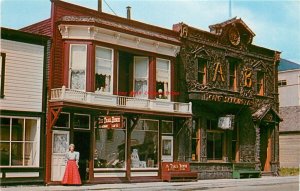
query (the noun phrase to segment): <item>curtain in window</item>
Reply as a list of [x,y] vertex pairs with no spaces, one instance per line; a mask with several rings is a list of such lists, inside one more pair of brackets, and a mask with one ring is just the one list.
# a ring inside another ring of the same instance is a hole
[[134,74],[135,80],[134,91],[135,97],[147,98],[149,96],[147,95],[148,89],[148,67],[149,59],[146,57],[135,57],[135,65]]
[[[96,89],[102,89],[102,91],[106,92],[110,92],[111,90],[111,80],[112,74],[113,56],[113,50],[111,49],[100,47],[96,47],[96,61],[95,68],[96,78],[101,75],[102,76],[104,77],[104,81],[99,83],[100,88],[97,85]],[[100,81],[102,80],[100,79],[99,79]]]
[[87,50],[86,45],[71,45],[71,62],[70,66],[71,70],[71,84],[70,82],[71,89],[74,89],[85,90],[85,76],[87,57]]
[[163,83],[163,93],[164,97],[168,97],[169,93],[168,94],[169,89],[167,88],[169,88],[170,70],[170,62],[169,60],[157,59],[156,68],[156,81],[159,82]]

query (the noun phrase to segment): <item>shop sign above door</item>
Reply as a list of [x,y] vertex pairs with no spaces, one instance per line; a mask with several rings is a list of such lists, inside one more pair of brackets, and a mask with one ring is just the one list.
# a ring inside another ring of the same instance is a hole
[[101,116],[98,118],[98,122],[99,128],[123,128],[122,121],[123,121],[121,116]]

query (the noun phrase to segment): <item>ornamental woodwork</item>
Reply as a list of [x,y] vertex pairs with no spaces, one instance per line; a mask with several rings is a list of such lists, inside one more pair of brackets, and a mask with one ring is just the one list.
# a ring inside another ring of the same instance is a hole
[[[232,45],[228,38],[234,38],[228,36],[229,31],[236,33],[237,28],[230,28],[225,28],[220,37],[217,37],[213,35],[198,31],[192,31],[192,29],[185,29],[184,33],[187,39],[187,40],[180,52],[182,61],[186,71],[185,76],[187,91],[190,92],[199,92],[206,91],[231,95],[233,94],[242,98],[249,98],[253,99],[253,111],[261,107],[265,104],[270,104],[274,105],[275,82],[274,79],[274,61],[275,57],[269,57],[269,59],[262,58],[264,57],[257,52],[255,56],[249,55],[250,51],[247,49],[242,49],[242,54],[238,54],[236,51],[232,51],[232,46],[241,51],[240,45]],[[237,60],[236,82],[237,82],[236,92],[232,92],[229,88],[229,58]],[[198,77],[198,58],[203,58],[207,59],[206,73],[206,84],[201,84],[197,81]],[[257,77],[258,72],[264,72],[264,96],[258,97],[256,96],[257,92],[257,86],[258,82]],[[249,46],[250,46],[249,42],[242,39],[240,43]],[[226,38],[222,36],[224,34]]]

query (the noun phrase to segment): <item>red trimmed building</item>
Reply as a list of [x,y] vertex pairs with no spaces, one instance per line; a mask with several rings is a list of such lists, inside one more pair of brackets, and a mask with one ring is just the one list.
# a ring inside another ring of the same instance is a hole
[[176,59],[181,43],[177,32],[170,30],[93,10],[56,0],[52,0],[51,18],[21,29],[28,32],[47,35],[52,38],[49,66],[48,97],[49,97],[46,136],[46,154],[45,183],[59,183],[64,173],[64,155],[69,143],[74,143],[80,154],[80,173],[83,181],[98,183],[137,181],[160,181],[161,161],[172,161],[180,151],[173,143],[178,137],[176,136],[184,127],[188,125],[192,116],[191,103],[176,102],[178,93],[176,77],[178,70]]

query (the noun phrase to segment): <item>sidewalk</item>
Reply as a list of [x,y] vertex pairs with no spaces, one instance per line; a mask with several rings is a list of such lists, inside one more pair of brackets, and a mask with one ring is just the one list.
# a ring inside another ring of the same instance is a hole
[[25,186],[27,185],[0,187],[0,191],[57,191],[68,190],[76,191],[99,190],[108,190],[113,191],[122,190],[136,190],[140,191],[145,190],[191,190],[204,190],[217,189],[217,190],[229,187],[234,189],[230,190],[243,190],[242,187],[253,186],[262,185],[273,186],[285,184],[293,184],[293,191],[297,185],[299,190],[299,176],[293,176],[289,177],[266,177],[255,179],[227,179],[205,180],[199,180],[196,182],[171,182],[173,183],[165,182],[134,183],[118,184],[97,184],[93,185],[71,186],[34,186]]

